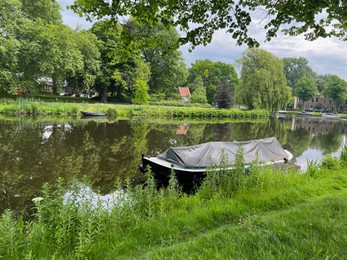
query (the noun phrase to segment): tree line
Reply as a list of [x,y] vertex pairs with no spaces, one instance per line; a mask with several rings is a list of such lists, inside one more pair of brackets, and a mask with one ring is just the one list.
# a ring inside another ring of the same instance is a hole
[[[180,35],[173,25],[163,20],[150,23],[135,17],[121,22],[113,17],[103,18],[94,23],[89,30],[73,29],[63,24],[59,3],[51,0],[5,0],[0,3],[0,7],[3,13],[0,17],[0,92],[14,93],[19,89],[27,89],[32,93],[41,91],[40,78],[50,78],[53,82],[53,93],[58,95],[63,81],[67,81],[71,90],[77,93],[85,93],[92,90],[98,92],[102,101],[106,103],[108,95],[137,104],[147,104],[150,98],[159,100],[178,99],[177,87],[181,85],[188,86],[192,94],[191,102],[215,104],[219,107],[228,108],[235,103],[246,105],[250,109],[259,108],[271,111],[286,108],[292,101],[293,94],[304,101],[313,97],[318,92],[339,102],[346,100],[347,87],[344,80],[334,75],[316,75],[308,65],[306,58],[287,58],[281,59],[266,51],[254,48],[247,49],[237,62],[241,67],[240,78],[233,65],[221,62],[213,62],[209,60],[198,60],[188,69],[179,48]],[[80,10],[75,6],[75,11]]]

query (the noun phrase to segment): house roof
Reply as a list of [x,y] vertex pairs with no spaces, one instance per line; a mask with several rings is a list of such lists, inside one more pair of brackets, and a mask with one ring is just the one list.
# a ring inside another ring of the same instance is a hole
[[182,97],[186,97],[191,96],[190,92],[188,87],[186,87],[180,86],[179,88],[178,86],[180,96]]

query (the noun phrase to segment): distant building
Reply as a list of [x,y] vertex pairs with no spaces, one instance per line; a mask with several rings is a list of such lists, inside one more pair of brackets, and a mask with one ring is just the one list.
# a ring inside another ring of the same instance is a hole
[[[295,97],[294,104],[294,109],[298,109],[307,111],[328,112],[332,112],[334,107],[335,103],[332,98],[326,98],[320,95],[316,95],[311,99],[307,101],[304,102],[297,97]],[[337,111],[346,111],[347,109],[347,101],[343,102],[343,103],[336,106]]]
[[[43,87],[43,91],[48,92],[52,92],[53,90],[53,80],[50,78],[46,77],[42,77],[37,80],[37,83]],[[63,81],[61,85],[63,92],[68,92],[68,86],[66,81],[67,80]]]
[[178,90],[179,94],[184,102],[190,102],[191,94],[189,89],[190,88],[181,86],[177,88],[179,89]]

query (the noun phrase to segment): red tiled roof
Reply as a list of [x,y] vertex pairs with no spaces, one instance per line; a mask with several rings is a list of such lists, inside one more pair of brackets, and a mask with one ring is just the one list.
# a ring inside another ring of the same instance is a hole
[[188,87],[178,87],[180,96],[183,97],[191,96],[190,92]]

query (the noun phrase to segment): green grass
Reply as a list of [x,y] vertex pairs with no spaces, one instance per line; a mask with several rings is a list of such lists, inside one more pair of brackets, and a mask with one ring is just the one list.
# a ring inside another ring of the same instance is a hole
[[[59,180],[55,188],[45,186],[43,200],[35,202],[37,213],[32,221],[26,223],[20,218],[15,218],[9,211],[4,213],[0,222],[0,256],[6,259],[45,259],[49,258],[68,259],[231,259],[347,259],[347,172],[346,161],[327,158],[321,164],[311,165],[309,173],[305,174],[289,171],[274,172],[270,169],[259,168],[247,175],[237,169],[232,173],[224,172],[219,178],[217,173],[208,177],[196,194],[188,196],[180,191],[173,177],[167,189],[156,189],[153,178],[149,175],[146,184],[133,187],[129,180],[125,183],[116,182],[115,190],[127,190],[117,200],[111,203],[111,210],[104,210],[101,201],[93,204],[91,190],[81,193],[81,183],[75,182],[71,185]],[[70,203],[66,203],[65,195],[67,190],[71,191]]]
[[347,114],[339,114],[341,118],[343,118],[347,119]]

